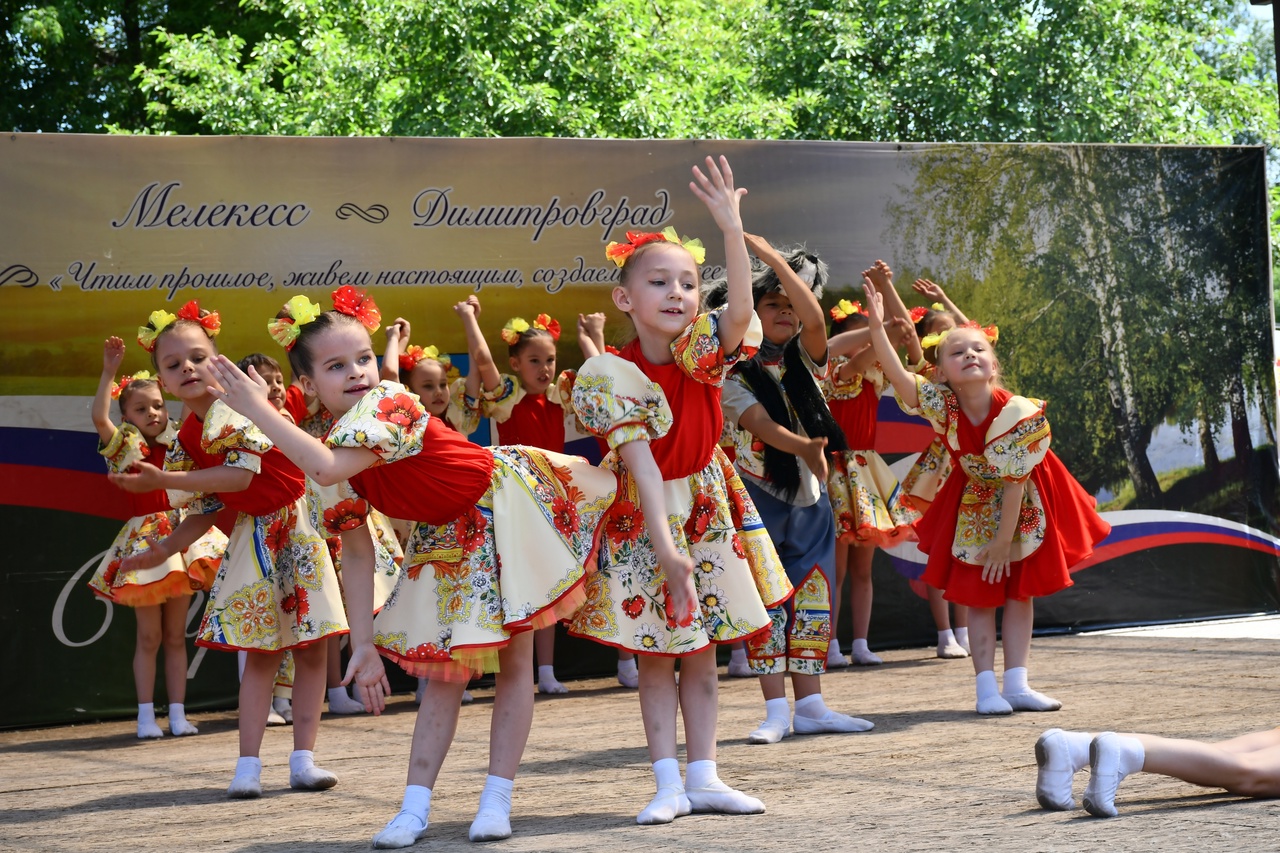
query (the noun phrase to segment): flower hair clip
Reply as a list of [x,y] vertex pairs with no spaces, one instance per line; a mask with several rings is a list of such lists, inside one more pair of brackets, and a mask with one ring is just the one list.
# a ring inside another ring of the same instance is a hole
[[700,239],[686,237],[681,239],[673,227],[668,226],[661,232],[626,232],[627,243],[610,242],[606,248],[606,257],[621,268],[639,247],[653,242],[662,241],[672,243],[686,249],[698,265],[704,264],[706,251]]
[[911,307],[909,314],[910,321],[914,324],[920,322],[930,309],[923,306]]
[[551,318],[548,314],[543,313],[538,315],[532,323],[532,328],[548,332],[554,341],[558,341],[560,337],[561,331],[560,323],[556,320]]
[[149,353],[154,351],[156,340],[162,331],[177,320],[177,316],[160,308],[149,315],[147,324],[138,327],[137,340],[140,346]]
[[288,300],[283,307],[282,312],[285,316],[269,321],[267,329],[272,338],[288,351],[293,348],[302,326],[313,321],[322,313],[320,306],[303,295],[297,295]]
[[950,333],[958,329],[972,329],[981,331],[991,345],[997,344],[999,336],[998,327],[993,324],[984,327],[972,320],[964,324],[925,336],[920,342],[922,349],[926,350],[938,347]]
[[200,308],[197,300],[191,300],[180,308],[176,318],[197,323],[202,326],[207,335],[211,338],[215,337],[221,330],[220,316],[217,311],[209,311],[202,317],[200,313]]
[[530,328],[529,324],[521,318],[515,317],[507,322],[500,334],[503,341],[509,346],[513,346],[519,341],[521,334]]
[[439,363],[445,368],[447,381],[451,382],[460,377],[460,371],[452,365],[451,359],[448,354],[441,354],[435,345],[425,347],[410,345],[399,357],[398,362],[400,371],[410,372],[424,359],[434,360]]
[[350,285],[343,285],[332,293],[334,309],[338,312],[355,318],[371,333],[377,330],[381,323],[381,314],[374,300],[362,290]]
[[111,398],[118,400],[121,394],[132,382],[139,381],[144,381],[153,379],[152,374],[146,370],[140,370],[129,376],[122,377],[119,383],[113,383],[110,392]]
[[860,302],[841,299],[837,304],[830,309],[830,316],[835,322],[840,322],[854,315],[865,313]]

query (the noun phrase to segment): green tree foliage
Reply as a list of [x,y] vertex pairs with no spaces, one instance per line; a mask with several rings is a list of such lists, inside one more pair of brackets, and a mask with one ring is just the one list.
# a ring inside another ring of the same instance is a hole
[[[1053,421],[1072,426],[1054,436],[1059,450],[1080,480],[1093,489],[1129,478],[1143,507],[1161,506],[1161,490],[1146,454],[1153,430],[1170,416],[1183,425],[1228,414],[1236,457],[1246,463],[1253,451],[1246,418],[1250,400],[1267,410],[1273,399],[1267,305],[1257,298],[1267,259],[1256,249],[1265,237],[1264,198],[1239,196],[1242,187],[1261,187],[1264,162],[1260,152],[1229,148],[1007,147],[928,148],[915,155],[914,192],[892,210],[898,254],[910,256],[913,247],[928,246],[933,272],[948,282],[950,293],[969,314],[1000,324],[1003,368],[1011,386],[1053,400]],[[1272,513],[1259,482],[1249,482],[1248,495],[1259,519]]]
[[[137,132],[148,128],[147,98],[136,76],[137,68],[160,62],[164,49],[156,36],[161,32],[192,35],[207,27],[237,34],[256,43],[267,31],[280,32],[281,16],[270,11],[241,9],[237,0],[203,0],[199,2],[162,2],[155,0],[54,0],[50,2],[0,1],[0,24],[7,36],[0,43],[0,128],[21,131],[101,132],[112,126]],[[194,114],[173,119],[168,128],[183,133],[208,132]]]

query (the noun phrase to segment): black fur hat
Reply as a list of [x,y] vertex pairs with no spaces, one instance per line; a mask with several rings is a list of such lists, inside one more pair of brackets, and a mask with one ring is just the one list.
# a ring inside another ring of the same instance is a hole
[[[809,285],[815,296],[820,299],[829,277],[829,270],[827,264],[803,246],[777,250],[798,276]],[[752,257],[752,286],[753,304],[757,304],[768,293],[781,291],[782,287],[776,272],[766,264]],[[727,279],[708,281],[703,287],[703,299],[706,309],[711,310],[721,307],[727,303]]]

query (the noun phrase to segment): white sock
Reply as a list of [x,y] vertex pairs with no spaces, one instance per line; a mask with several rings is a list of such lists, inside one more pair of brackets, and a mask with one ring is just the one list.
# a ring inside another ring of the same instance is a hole
[[311,750],[294,750],[291,754],[289,760],[290,769],[291,773],[299,773],[314,767],[314,752]]
[[665,788],[682,788],[678,760],[674,758],[666,758],[653,762],[652,767],[655,776],[656,786],[658,790]]
[[863,653],[869,653],[869,647],[866,639],[853,639],[852,653],[856,655],[860,652]]
[[1006,694],[1013,694],[1024,693],[1028,691],[1028,671],[1026,667],[1015,667],[1013,668],[1006,668],[1004,672],[1004,682],[1002,692]]
[[290,786],[296,789],[309,790],[323,790],[334,786],[337,782],[337,777],[329,771],[315,766],[313,750],[294,750],[291,754],[289,759],[290,771]]
[[1136,738],[1117,735],[1117,739],[1121,746],[1119,758],[1119,771],[1121,778],[1142,770],[1145,762],[1145,750],[1141,741]]
[[373,838],[373,848],[401,848],[412,845],[426,832],[432,789],[417,785],[408,785],[406,787],[401,811]]
[[731,788],[719,779],[715,761],[709,760],[689,761],[686,768],[686,792],[693,810],[699,812],[710,812],[728,814],[750,814],[763,813],[765,809],[763,804],[757,799]]
[[198,728],[187,720],[185,714],[185,707],[183,703],[170,703],[168,711],[170,732],[176,736],[193,735],[198,733]]
[[511,798],[514,781],[488,774],[480,797],[477,813],[469,830],[469,840],[474,841],[483,841],[498,840],[511,837],[510,821]]
[[687,789],[697,789],[708,788],[718,783],[722,783],[718,776],[716,762],[711,760],[689,761],[686,768],[685,784]]
[[993,670],[987,670],[976,674],[976,688],[977,698],[979,702],[999,695],[999,688],[997,683],[995,674]]
[[813,719],[820,719],[828,713],[828,709],[821,694],[813,694],[796,700],[795,705],[795,713],[800,716],[804,716]]
[[555,675],[553,665],[539,665],[538,670],[538,683],[539,691],[543,693],[556,694],[561,694],[569,692],[566,686],[559,682]]
[[258,798],[261,794],[260,778],[261,772],[261,759],[255,756],[240,756],[237,761],[233,779],[228,788],[228,795],[235,799]]
[[938,646],[941,647],[956,642],[957,639],[952,629],[948,628],[937,632],[938,636]]
[[402,811],[407,812],[420,819],[425,827],[429,813],[432,790],[424,786],[414,785],[407,785],[405,791],[402,806]]
[[163,732],[156,722],[154,707],[154,703],[140,703],[138,707],[137,730],[137,737],[141,739],[158,738],[163,737]]
[[744,664],[747,664],[747,654],[745,648],[739,646],[732,649],[731,650],[730,658],[731,662],[740,662]]
[[510,813],[514,781],[488,774],[480,798],[478,810],[493,809],[500,811],[506,814]]
[[617,669],[619,675],[634,676],[638,676],[638,667],[635,658],[618,660]]
[[789,722],[790,712],[790,707],[788,701],[785,696],[780,698],[765,700],[766,715],[766,719],[778,720],[784,723]]
[[957,641],[958,642],[967,649],[969,648],[969,630],[967,626],[965,627],[958,627],[953,630]]
[[1072,771],[1077,772],[1090,764],[1089,746],[1093,738],[1093,733],[1070,731],[1063,730],[1063,734],[1066,740],[1068,748],[1068,755]]

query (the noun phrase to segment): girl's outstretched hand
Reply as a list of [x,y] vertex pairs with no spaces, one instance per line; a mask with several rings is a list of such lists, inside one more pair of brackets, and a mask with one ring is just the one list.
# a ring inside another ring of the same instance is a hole
[[1011,542],[1002,542],[998,540],[993,540],[986,546],[981,555],[983,562],[982,578],[985,583],[998,583],[1011,575]]
[[877,290],[868,274],[864,273],[864,290],[867,302],[867,313],[869,325],[882,325],[884,321],[883,297]]
[[464,317],[468,315],[479,318],[481,311],[480,301],[477,296],[472,294],[465,300],[456,303],[453,307],[457,316]]
[[384,710],[386,699],[390,692],[389,683],[380,657],[375,647],[371,643],[352,646],[350,659],[342,686],[346,686],[354,682],[356,689],[354,695],[357,700],[362,702],[367,712],[378,715]]
[[126,491],[134,493],[145,493],[163,488],[162,481],[162,470],[146,461],[139,461],[132,466],[129,471],[120,473],[108,473],[108,479],[112,484]]
[[268,385],[251,365],[247,374],[225,355],[220,354],[212,360],[211,369],[221,387],[209,386],[208,392],[237,412],[251,419],[266,409],[275,410],[268,398]]
[[104,340],[103,357],[103,372],[117,373],[125,354],[125,344],[119,337],[113,336]]
[[777,251],[768,241],[761,237],[750,233],[744,233],[744,240],[749,251],[762,261],[772,267],[776,263],[780,264],[785,262]]
[[146,550],[131,555],[121,560],[120,571],[129,572],[144,570],[158,567],[166,562],[168,558],[159,540],[149,534],[146,538],[148,546]]
[[822,482],[826,483],[828,475],[828,466],[826,448],[828,441],[826,437],[814,437],[807,439],[805,449],[798,454],[804,461],[814,475]]
[[918,279],[912,283],[913,289],[924,296],[933,300],[936,302],[941,301],[945,298],[945,294],[940,286],[927,279]]
[[695,179],[689,186],[694,195],[705,204],[722,232],[742,231],[742,223],[739,207],[741,197],[747,193],[746,188],[735,188],[733,181],[733,174],[726,157],[721,156],[718,163],[709,155],[705,161],[707,171],[706,175],[696,164],[692,169]]

